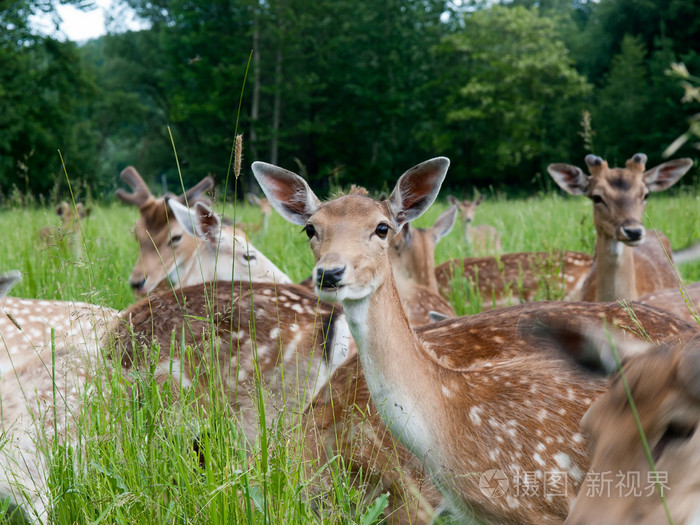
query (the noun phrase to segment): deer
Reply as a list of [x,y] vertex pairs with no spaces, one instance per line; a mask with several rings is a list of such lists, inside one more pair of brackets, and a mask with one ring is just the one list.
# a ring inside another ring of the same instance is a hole
[[[131,187],[132,192],[117,189],[117,197],[126,203],[138,206],[140,215],[134,230],[140,248],[140,252],[129,280],[136,297],[152,292],[158,285],[175,288],[204,280],[204,276],[219,275],[224,271],[232,272],[230,278],[243,280],[251,278],[288,283],[288,278],[275,267],[239,233],[234,233],[234,238],[240,242],[231,242],[230,246],[235,252],[225,252],[226,259],[217,262],[218,258],[211,255],[217,253],[215,236],[208,235],[205,242],[198,236],[188,235],[180,223],[173,219],[172,207],[177,203],[193,207],[198,202],[205,201],[204,193],[213,187],[214,181],[209,175],[178,198],[168,195],[158,198],[153,195],[135,168],[129,166],[121,172],[121,179]],[[231,259],[250,259],[244,264],[232,264]],[[205,253],[206,267],[202,264],[201,253]],[[206,220],[217,222],[213,214]],[[192,224],[189,219],[184,221],[188,227]],[[216,228],[212,225],[209,234]],[[223,231],[219,222],[219,231]]]
[[642,295],[674,286],[677,282],[676,274],[670,259],[671,249],[667,239],[659,233],[647,235],[642,220],[647,198],[651,192],[663,191],[675,184],[692,166],[692,161],[688,158],[672,160],[650,169],[646,169],[647,156],[641,152],[628,159],[624,168],[610,168],[607,162],[600,157],[588,154],[584,159],[591,175],[585,175],[580,168],[567,164],[550,164],[547,169],[558,186],[571,195],[584,195],[593,201],[593,217],[596,233],[593,267],[583,285],[581,299],[588,301],[608,301],[624,299],[633,300]]
[[[342,303],[374,407],[391,434],[417,459],[442,497],[441,507],[458,519],[475,518],[485,523],[561,523],[588,467],[585,438],[579,432],[578,421],[595,397],[604,391],[602,381],[583,378],[564,367],[560,360],[546,358],[536,345],[527,345],[516,329],[523,320],[562,316],[599,321],[602,306],[585,303],[533,303],[438,322],[412,330],[399,299],[388,252],[390,239],[405,223],[417,219],[435,200],[450,163],[446,157],[439,157],[421,163],[402,174],[387,200],[380,202],[363,195],[346,195],[322,203],[303,178],[285,169],[262,162],[253,162],[252,171],[274,209],[290,223],[303,227],[316,261],[313,276],[315,290],[322,301]],[[493,474],[498,471],[515,483],[525,472],[562,472],[567,482],[562,498],[548,498],[543,494],[507,494],[494,498],[494,491],[481,491],[480,482],[492,488]],[[664,333],[676,335],[695,331],[691,326],[662,312]]]
[[474,225],[473,223],[477,207],[483,202],[485,196],[479,195],[474,201],[466,200],[460,200],[451,195],[447,197],[449,204],[456,206],[462,219],[465,223],[464,236],[465,241],[472,247],[475,255],[483,255],[496,253],[500,253],[502,249],[501,234],[494,226],[487,224]]
[[[266,403],[266,423],[269,427],[282,415],[293,421],[334,367],[350,353],[351,340],[341,307],[319,301],[313,293],[301,285],[242,281],[215,281],[153,293],[128,307],[113,321],[103,338],[103,346],[114,349],[109,356],[125,370],[155,369],[160,383],[171,377],[177,387],[194,388],[201,402],[206,404],[210,386],[215,385],[225,393],[249,443],[254,444],[261,428],[255,386],[262,381]],[[158,363],[152,363],[150,349],[153,342],[159,345]]]
[[445,297],[450,298],[456,285],[455,279],[462,279],[479,292],[482,302],[482,309],[487,309],[508,306],[521,302],[530,302],[543,299],[560,299],[569,301],[580,298],[584,282],[588,276],[593,262],[593,257],[585,253],[564,250],[551,252],[518,252],[501,254],[497,256],[475,257],[446,261],[434,268],[440,293]]
[[[663,342],[659,345],[621,340],[614,331],[606,335],[596,328],[588,326],[573,327],[560,320],[556,324],[540,328],[541,336],[550,339],[557,351],[571,359],[582,374],[610,378],[606,392],[596,399],[581,420],[581,428],[590,438],[592,460],[590,469],[566,521],[568,525],[596,524],[645,525],[668,523],[683,525],[697,524],[700,519],[700,435],[697,431],[700,421],[700,336],[696,335],[688,340]],[[639,418],[637,423],[631,401]]]
[[[94,375],[95,367],[100,363],[98,343],[107,327],[116,314],[116,310],[86,303],[24,299],[5,297],[0,300],[0,425],[0,499],[10,498],[25,517],[33,517],[42,522],[47,520],[48,496],[46,454],[42,444],[56,439],[70,440],[77,425],[82,400]],[[0,277],[2,295],[7,294],[11,283],[19,280],[19,272],[13,272],[9,279]]]
[[39,230],[39,235],[46,246],[55,246],[63,248],[73,246],[77,255],[80,254],[81,244],[75,242],[75,238],[80,232],[80,221],[88,216],[91,211],[91,207],[86,207],[80,202],[72,206],[63,200],[56,208],[56,214],[61,220],[61,224],[57,226],[45,226]]
[[195,256],[179,265],[177,279],[180,286],[218,280],[249,280],[259,282],[273,282],[283,284],[292,283],[291,279],[261,252],[248,241],[244,232],[230,225],[224,225],[220,217],[205,203],[196,201],[191,209],[177,201],[168,201],[168,205],[178,223],[186,234],[199,240]]

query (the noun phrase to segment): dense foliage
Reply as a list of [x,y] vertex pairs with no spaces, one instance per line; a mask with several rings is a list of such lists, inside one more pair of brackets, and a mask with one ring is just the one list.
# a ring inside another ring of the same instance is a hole
[[[688,118],[696,108],[681,102],[683,87],[666,73],[672,63],[683,62],[691,72],[700,72],[700,4],[681,0],[513,1],[499,4],[440,0],[389,0],[382,2],[343,0],[126,1],[151,28],[140,32],[113,33],[80,45],[38,35],[27,22],[29,14],[53,9],[50,0],[0,1],[0,193],[42,196],[50,201],[66,194],[69,179],[75,192],[111,195],[123,167],[131,163],[153,182],[167,181],[172,191],[179,187],[178,168],[187,184],[213,173],[221,187],[233,188],[228,166],[235,134],[244,133],[246,160],[267,160],[305,174],[317,188],[360,183],[379,189],[409,166],[434,155],[447,155],[453,162],[448,184],[453,191],[470,195],[474,186],[524,195],[551,183],[542,173],[549,162],[581,163],[590,151],[618,165],[638,150],[649,154],[650,164],[661,162],[664,149],[688,129]],[[254,189],[248,175],[239,182],[239,191]],[[688,142],[675,155],[694,155]]]

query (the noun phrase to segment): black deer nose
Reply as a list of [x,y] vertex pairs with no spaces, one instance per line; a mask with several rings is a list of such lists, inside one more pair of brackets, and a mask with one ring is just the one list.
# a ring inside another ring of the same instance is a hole
[[644,233],[644,229],[640,227],[624,227],[623,232],[629,241],[633,242],[640,241],[642,238]]
[[325,268],[316,268],[316,284],[321,288],[326,288],[337,289],[343,277],[345,269],[345,266],[327,269]]

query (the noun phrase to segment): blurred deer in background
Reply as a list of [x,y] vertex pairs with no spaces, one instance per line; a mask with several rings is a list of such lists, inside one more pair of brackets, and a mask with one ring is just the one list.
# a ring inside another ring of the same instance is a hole
[[482,203],[484,199],[483,195],[479,195],[475,201],[464,200],[460,200],[453,196],[448,196],[448,202],[453,205],[458,207],[460,215],[465,222],[464,237],[468,244],[472,246],[475,255],[479,256],[483,255],[500,253],[502,249],[501,242],[501,234],[494,226],[487,224],[481,224],[477,225],[473,224],[474,219],[477,207]]
[[268,228],[269,218],[272,212],[272,208],[269,203],[267,199],[263,197],[262,198],[253,193],[247,193],[246,196],[248,201],[251,206],[259,208],[262,215],[262,222],[258,225],[257,229],[261,228],[266,232]]
[[81,240],[76,238],[81,234],[81,228],[80,221],[88,216],[91,211],[91,207],[86,207],[80,202],[72,206],[64,200],[56,207],[56,215],[61,218],[61,223],[57,226],[46,226],[40,229],[39,235],[46,246],[53,246],[65,250],[72,249],[76,258],[82,254],[82,244]]

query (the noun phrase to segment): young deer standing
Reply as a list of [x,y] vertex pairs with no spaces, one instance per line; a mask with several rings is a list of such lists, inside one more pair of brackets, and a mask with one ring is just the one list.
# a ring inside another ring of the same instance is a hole
[[81,233],[80,221],[89,215],[91,210],[88,206],[87,209],[82,203],[78,203],[73,207],[64,200],[56,207],[56,214],[61,218],[61,224],[58,226],[46,226],[40,229],[39,234],[46,246],[53,246],[65,249],[69,247],[73,249],[75,255],[80,255],[82,251],[82,245],[79,239],[75,240]]
[[585,160],[591,175],[585,175],[580,168],[566,164],[552,164],[548,166],[548,172],[562,189],[573,195],[585,195],[593,201],[593,215],[596,232],[595,261],[583,288],[582,299],[589,301],[610,301],[624,299],[634,299],[644,294],[675,286],[677,278],[669,258],[671,253],[668,241],[660,243],[653,232],[646,240],[642,220],[647,197],[650,193],[665,190],[677,182],[692,166],[691,159],[680,159],[669,161],[649,170],[645,169],[646,155],[638,153],[626,162],[626,168],[609,168],[607,162],[595,155],[587,155]]
[[[152,291],[160,284],[168,283],[175,288],[202,281],[216,276],[244,280],[254,279],[272,282],[289,282],[287,277],[261,254],[241,236],[227,246],[233,250],[221,251],[217,246],[218,239],[212,234],[227,231],[226,242],[230,241],[228,229],[217,228],[218,216],[207,214],[203,207],[197,215],[200,224],[208,223],[201,232],[206,239],[188,234],[180,223],[174,219],[172,207],[177,203],[191,207],[204,200],[203,193],[213,187],[214,181],[208,176],[180,197],[155,197],[136,170],[130,166],[121,173],[121,178],[133,189],[132,194],[120,189],[116,193],[122,201],[139,206],[140,216],[134,230],[141,249],[130,278],[130,284],[138,296]],[[234,259],[243,260],[244,264],[233,264]],[[187,225],[191,224],[189,220],[184,220]]]
[[[653,471],[644,447],[613,352],[612,340],[596,329],[575,328],[560,322],[542,334],[556,343],[563,354],[568,354],[581,363],[581,374],[614,375],[608,391],[597,399],[580,422],[583,429],[591,438],[592,458],[591,468],[574,503],[566,523],[572,525],[655,525],[665,523],[680,525],[697,525],[700,521],[700,362],[700,335],[683,344],[673,343],[655,347],[647,344],[645,348],[622,341],[615,341],[615,349],[622,358],[624,379],[629,387],[658,477]],[[656,480],[662,488],[669,514],[664,508]]]
[[494,253],[500,253],[502,248],[501,243],[501,236],[499,231],[491,225],[487,224],[474,225],[473,223],[477,207],[479,206],[484,199],[483,195],[479,195],[475,201],[463,200],[461,201],[453,196],[448,196],[448,202],[458,208],[461,216],[465,223],[464,237],[468,244],[473,247],[474,254],[479,255],[484,255]]
[[[321,300],[342,302],[374,405],[389,430],[420,461],[443,496],[443,505],[461,521],[473,515],[487,523],[561,523],[588,466],[585,440],[578,432],[578,421],[591,400],[602,391],[602,383],[573,374],[557,360],[547,359],[516,332],[520,320],[563,315],[598,321],[600,312],[586,304],[549,303],[545,311],[539,303],[428,324],[413,332],[398,297],[388,252],[390,239],[406,222],[416,219],[434,202],[450,162],[445,158],[436,158],[418,165],[402,175],[388,200],[379,202],[362,195],[347,195],[322,204],[302,178],[279,167],[259,162],[253,163],[253,172],[273,207],[288,221],[305,227],[316,262],[312,278]],[[548,497],[543,491],[497,494],[491,482],[495,470],[517,486],[525,473],[559,472],[564,480],[561,497]],[[670,322],[692,332],[685,322]]]

